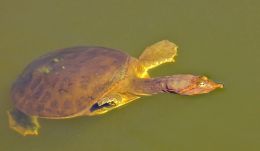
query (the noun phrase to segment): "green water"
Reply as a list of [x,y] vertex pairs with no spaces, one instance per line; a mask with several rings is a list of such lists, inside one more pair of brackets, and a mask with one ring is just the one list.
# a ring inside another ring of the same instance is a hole
[[[27,0],[23,1],[17,0],[12,1],[0,0],[0,106],[0,151],[69,151],[73,150],[106,151],[244,151],[260,151],[260,101],[259,97],[260,83],[260,44],[259,40],[260,34],[259,26],[260,22],[260,2],[256,0],[223,0],[215,1],[199,0],[195,1],[173,0],[102,0],[80,0],[76,1],[62,0],[47,0],[43,1]],[[121,49],[136,57],[140,54],[144,47],[162,39],[168,39],[179,45],[179,53],[176,63],[162,66],[151,71],[152,76],[169,75],[176,73],[184,73],[205,74],[216,80],[225,83],[225,89],[201,96],[189,97],[165,94],[142,98],[135,102],[105,115],[97,117],[86,117],[64,120],[40,120],[42,128],[38,137],[23,137],[8,128],[6,112],[11,106],[9,91],[11,84],[26,65],[36,57],[54,49],[78,45],[97,45]]]

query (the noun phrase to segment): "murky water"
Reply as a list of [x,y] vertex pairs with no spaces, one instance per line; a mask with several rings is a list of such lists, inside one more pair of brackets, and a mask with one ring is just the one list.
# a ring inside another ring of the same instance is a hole
[[[101,150],[112,151],[130,151],[137,150],[150,151],[165,150],[188,151],[260,151],[260,101],[259,97],[260,83],[260,58],[259,27],[260,19],[259,0],[245,0],[237,1],[233,0],[209,1],[204,0],[192,1],[171,0],[135,1],[129,0],[123,1],[119,0],[101,1],[88,0],[72,1],[53,0],[37,1],[30,0],[22,1],[16,0],[12,1],[2,0],[0,4],[0,100],[0,151],[26,151],[30,150],[41,151],[57,151],[86,150],[97,151]],[[102,116],[94,117],[86,117],[64,120],[39,120],[42,126],[40,137],[23,137],[8,128],[6,112],[11,106],[9,91],[11,84],[26,65],[33,59],[53,49],[79,45],[98,45],[121,49],[136,57],[140,54],[145,47],[161,39],[168,39],[178,44],[180,48],[176,63],[162,66],[151,71],[152,76],[167,75],[178,73],[184,73],[205,74],[225,84],[225,89],[208,94],[194,97],[188,97],[166,94],[143,98],[126,106]]]

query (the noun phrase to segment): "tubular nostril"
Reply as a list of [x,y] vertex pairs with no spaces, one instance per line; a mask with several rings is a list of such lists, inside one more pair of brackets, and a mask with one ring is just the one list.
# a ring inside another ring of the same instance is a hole
[[217,87],[222,88],[224,88],[224,84],[219,84],[221,83],[217,84]]

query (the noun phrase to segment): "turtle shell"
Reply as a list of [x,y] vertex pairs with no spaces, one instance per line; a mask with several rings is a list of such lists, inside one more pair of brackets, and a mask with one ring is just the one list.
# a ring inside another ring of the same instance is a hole
[[68,48],[55,51],[41,57],[29,64],[18,78],[13,85],[11,92],[13,102],[16,108],[28,115],[51,118],[64,118],[74,116],[91,108],[95,101],[112,89],[113,85],[121,80],[124,76],[129,58],[127,54],[120,51],[108,48],[98,47],[75,47],[73,48]]

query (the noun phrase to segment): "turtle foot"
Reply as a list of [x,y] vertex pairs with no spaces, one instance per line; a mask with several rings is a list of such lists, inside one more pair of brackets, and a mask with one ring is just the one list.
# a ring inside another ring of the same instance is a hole
[[141,63],[146,70],[148,70],[152,68],[154,68],[162,64],[169,62],[174,62],[175,60],[174,58],[177,54],[177,45],[167,40],[162,40],[146,48],[139,58],[140,63]]
[[10,128],[11,128],[20,134],[24,136],[35,136],[39,134],[38,131],[40,127],[36,117],[31,117],[17,110],[12,110],[7,112],[9,120],[9,124]]

